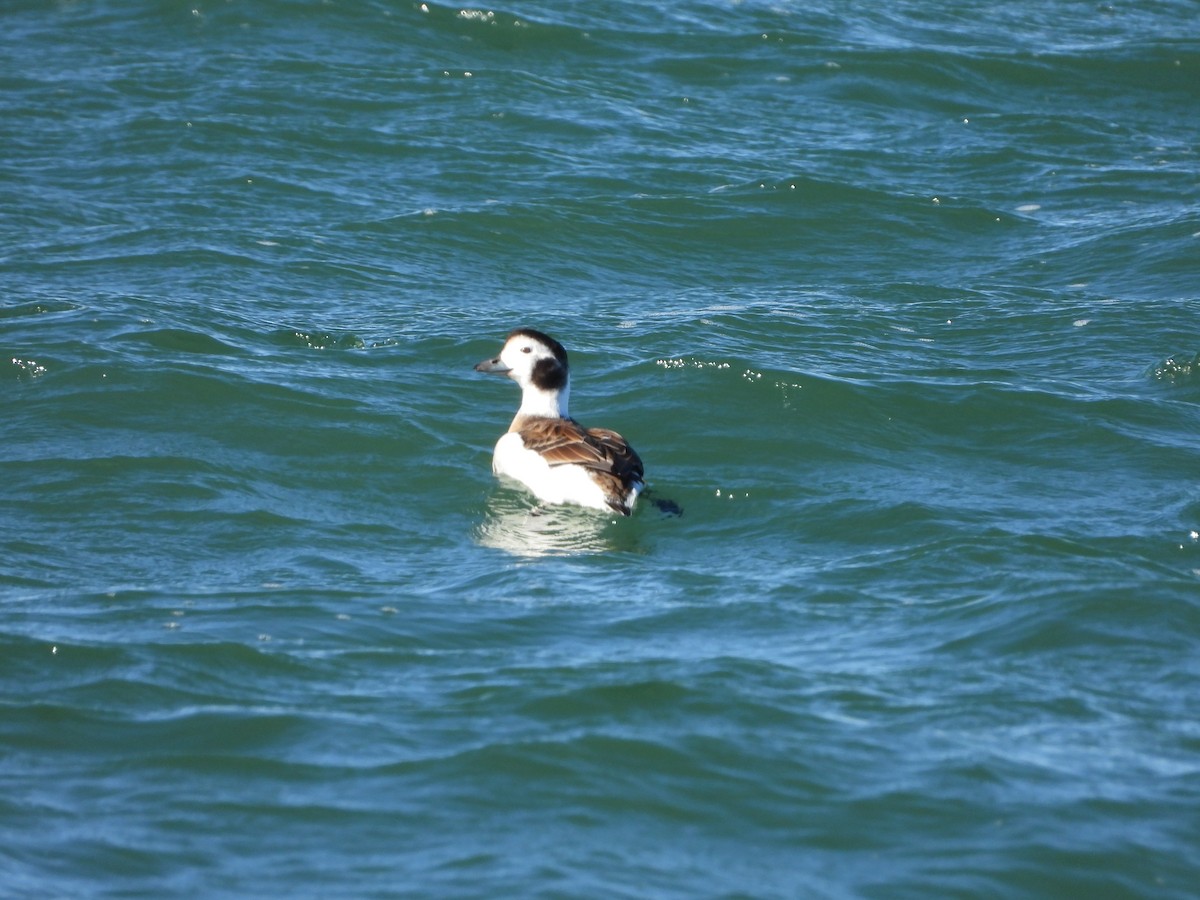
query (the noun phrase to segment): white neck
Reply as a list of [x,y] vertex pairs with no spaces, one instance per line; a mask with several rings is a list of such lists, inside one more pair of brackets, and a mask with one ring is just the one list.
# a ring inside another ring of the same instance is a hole
[[517,414],[518,417],[530,416],[534,417],[569,418],[568,405],[570,387],[569,382],[560,391],[544,391],[531,384],[527,384],[523,387],[521,404]]

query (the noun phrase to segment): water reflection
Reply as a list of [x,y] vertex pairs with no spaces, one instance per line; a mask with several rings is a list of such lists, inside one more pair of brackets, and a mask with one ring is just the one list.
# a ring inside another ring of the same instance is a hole
[[497,549],[522,557],[564,556],[606,553],[628,548],[629,537],[621,535],[620,516],[568,506],[535,506],[519,492],[499,491],[489,499],[483,520],[475,528],[475,538],[480,545]]

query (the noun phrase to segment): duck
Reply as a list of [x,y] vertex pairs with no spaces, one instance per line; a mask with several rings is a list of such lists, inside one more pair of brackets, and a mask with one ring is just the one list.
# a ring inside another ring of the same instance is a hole
[[521,403],[507,432],[495,443],[492,464],[494,474],[519,482],[544,504],[572,505],[630,516],[644,487],[644,466],[638,454],[618,432],[604,428],[585,428],[569,414],[570,372],[567,352],[559,341],[536,329],[521,327],[509,333],[498,356],[476,363],[476,372],[506,376],[522,388]]

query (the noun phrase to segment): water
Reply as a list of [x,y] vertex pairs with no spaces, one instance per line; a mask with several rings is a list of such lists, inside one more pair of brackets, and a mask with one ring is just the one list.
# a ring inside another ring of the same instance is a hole
[[[1200,490],[1200,44],[1195,3],[525,4],[495,10],[403,3],[131,3],[9,3],[0,14],[0,367],[4,384],[0,430],[0,892],[7,896],[1192,897],[1200,878]],[[549,330],[572,351],[574,414],[632,439],[655,491],[684,508],[677,518],[644,504],[630,521],[565,509],[534,516],[529,498],[492,480],[488,453],[516,407],[516,388],[471,371],[518,324]]]

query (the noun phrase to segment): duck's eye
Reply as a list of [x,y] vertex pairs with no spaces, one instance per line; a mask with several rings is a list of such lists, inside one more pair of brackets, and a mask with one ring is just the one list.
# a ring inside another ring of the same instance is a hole
[[531,352],[532,348],[529,346],[525,346],[521,348],[522,352],[527,354]]

